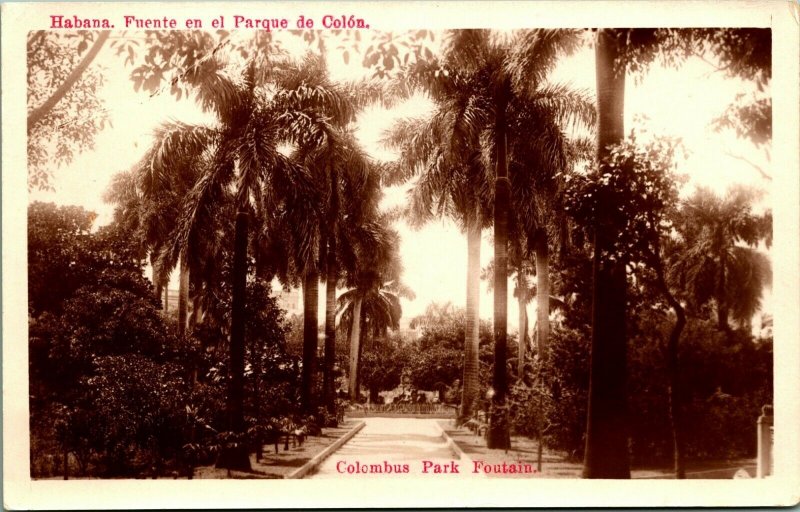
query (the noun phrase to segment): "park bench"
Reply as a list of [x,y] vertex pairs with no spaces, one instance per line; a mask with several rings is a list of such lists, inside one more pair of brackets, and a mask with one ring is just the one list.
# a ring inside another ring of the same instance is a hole
[[288,450],[290,441],[291,441],[293,447],[302,446],[304,442],[307,435],[305,427],[286,432],[282,432],[284,440],[284,450]]
[[291,442],[292,447],[302,446],[307,436],[306,428],[301,427],[296,429],[279,431],[268,440],[266,444],[273,444],[276,455],[279,451],[279,445],[282,441],[284,446],[284,451],[289,450]]
[[463,424],[466,427],[476,435],[483,436],[486,432],[488,428],[488,424],[486,420],[486,416],[484,412],[480,411],[476,417],[470,419]]

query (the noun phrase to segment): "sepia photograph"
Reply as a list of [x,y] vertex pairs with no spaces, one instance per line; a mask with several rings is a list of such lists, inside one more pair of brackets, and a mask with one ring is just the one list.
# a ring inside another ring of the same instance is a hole
[[[526,6],[502,2],[497,8],[481,3],[391,4],[385,13],[365,4],[225,4],[188,9],[189,4],[55,4],[3,5],[3,215],[4,485],[10,508],[363,506],[711,505],[790,505],[800,500],[798,448],[797,251],[797,61],[797,42],[796,5],[734,3],[726,15],[716,2],[695,2],[710,11],[697,23],[684,14],[668,24],[652,15],[594,17],[603,3],[571,18],[569,5],[533,2]],[[201,500],[214,489],[241,498]],[[633,4],[613,1],[608,6],[621,13]]]

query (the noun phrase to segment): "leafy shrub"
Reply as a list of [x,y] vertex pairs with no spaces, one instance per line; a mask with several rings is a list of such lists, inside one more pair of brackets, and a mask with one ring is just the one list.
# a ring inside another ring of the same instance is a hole
[[557,327],[552,330],[549,343],[549,358],[541,361],[535,354],[526,366],[526,376],[512,387],[509,399],[510,418],[512,427],[516,433],[532,437],[537,436],[541,426],[544,442],[551,448],[563,451],[575,458],[582,456],[588,395],[589,346],[586,334],[574,329]]
[[[466,313],[463,308],[454,308],[449,303],[444,305],[432,304],[425,314],[412,320],[411,324],[423,326],[421,336],[410,344],[410,348],[407,353],[407,362],[406,373],[415,387],[427,390],[436,390],[458,388],[463,377]],[[481,385],[481,396],[485,395],[491,380],[491,370],[494,360],[492,336],[492,327],[489,322],[481,321],[479,327],[479,377]],[[511,334],[508,338],[508,351],[509,359],[516,357],[516,337]],[[450,398],[460,402],[460,396]]]
[[[735,331],[731,340],[711,321],[690,318],[681,341],[680,365],[683,420],[686,456],[690,459],[751,457],[755,455],[755,429],[761,406],[772,402],[772,345],[769,339],[754,340],[747,332]],[[532,360],[525,379],[512,388],[509,399],[512,426],[517,433],[532,437],[538,436],[538,421],[542,421],[544,443],[577,459],[583,456],[589,376],[589,333],[557,326],[551,332],[549,360]],[[657,311],[642,313],[632,325],[629,344],[628,415],[631,454],[634,464],[668,464],[672,456],[672,437],[669,418],[664,337],[672,325],[669,316]],[[545,387],[539,387],[540,378],[544,379]]]
[[403,371],[409,363],[411,356],[411,351],[403,345],[403,339],[396,335],[389,335],[384,338],[376,339],[371,349],[363,352],[361,358],[360,378],[362,386],[368,389],[370,393],[370,399],[372,403],[377,403],[379,399],[379,392],[396,388],[400,384]]
[[[70,472],[106,477],[156,475],[210,461],[228,424],[225,396],[227,382],[226,313],[230,308],[230,291],[223,285],[208,308],[217,314],[198,331],[200,338],[177,336],[169,318],[163,315],[150,283],[142,276],[142,263],[126,238],[113,227],[89,232],[94,215],[81,209],[36,203],[29,208],[30,355],[31,469],[33,478],[63,474],[65,454]],[[248,283],[246,411],[263,423],[295,413],[300,368],[297,359],[286,356],[283,317],[265,282],[256,278]],[[47,283],[58,273],[64,274],[62,282]]]
[[464,350],[444,347],[432,347],[424,351],[411,351],[408,363],[408,370],[412,385],[420,389],[430,390],[435,389],[439,382],[453,382],[463,377]]
[[158,475],[166,458],[174,458],[182,446],[187,419],[185,408],[187,389],[180,366],[170,363],[161,364],[141,355],[129,354],[122,356],[103,356],[95,359],[95,375],[87,378],[84,383],[91,417],[92,447],[100,456],[101,473],[107,476],[122,476],[135,474],[139,469],[135,463],[148,463]]

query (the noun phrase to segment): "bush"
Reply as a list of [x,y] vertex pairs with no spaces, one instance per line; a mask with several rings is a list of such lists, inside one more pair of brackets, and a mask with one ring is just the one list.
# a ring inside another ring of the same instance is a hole
[[394,389],[400,384],[403,371],[409,363],[411,356],[411,351],[403,345],[403,340],[397,335],[392,334],[382,338],[376,339],[371,349],[363,352],[361,358],[361,367],[359,371],[359,375],[362,386],[369,390],[370,401],[378,404],[380,397],[378,392]]
[[[421,337],[410,344],[406,372],[413,386],[426,390],[451,390],[450,394],[444,393],[446,399],[461,402],[460,393],[453,397],[452,391],[462,385],[464,358],[466,311],[462,308],[454,308],[447,304],[443,306],[432,304],[425,314],[412,320],[411,325],[417,324],[423,326]],[[491,382],[491,369],[494,362],[492,327],[489,322],[481,321],[479,327],[479,377],[481,388],[481,396],[484,396]],[[508,360],[516,358],[516,335],[508,335]]]
[[149,468],[157,475],[161,474],[165,459],[176,458],[183,444],[187,421],[185,408],[187,389],[180,366],[170,363],[161,364],[139,355],[131,355],[98,357],[95,361],[95,375],[87,378],[84,383],[90,412],[92,448],[99,456],[100,473],[106,476],[131,476]]
[[582,457],[585,430],[589,361],[589,348],[588,337],[578,330],[557,327],[552,330],[549,342],[549,358],[541,361],[535,354],[526,365],[526,376],[512,387],[509,399],[512,429],[518,434],[534,437],[538,436],[540,420],[545,444],[550,448],[566,452],[572,458]]
[[463,374],[464,353],[462,348],[461,350],[443,347],[433,347],[423,351],[411,350],[407,370],[413,386],[419,389],[432,390],[438,385],[443,382],[451,383],[462,378]]
[[[92,234],[89,230],[94,215],[81,209],[36,203],[29,208],[29,281],[30,285],[29,360],[31,448],[31,476],[37,478],[63,474],[65,454],[71,474],[113,477],[134,477],[178,472],[202,462],[210,462],[229,423],[226,414],[227,352],[224,348],[228,326],[225,314],[230,310],[230,291],[223,285],[208,305],[208,319],[198,331],[199,337],[177,336],[169,318],[163,315],[150,283],[142,276],[142,262],[130,249],[130,240],[111,227]],[[246,413],[263,425],[277,418],[292,418],[296,410],[300,366],[297,359],[286,355],[283,316],[264,281],[251,279],[247,291]],[[318,419],[296,418],[286,420],[314,433]],[[64,273],[64,282],[50,288],[54,273]]]
[[[717,329],[714,322],[690,318],[681,340],[680,365],[686,459],[726,459],[755,456],[756,422],[762,405],[772,403],[772,344],[770,339],[755,339],[746,332],[735,331],[730,339]],[[525,379],[512,388],[509,399],[512,427],[516,433],[532,437],[538,436],[538,421],[543,421],[544,442],[550,448],[562,451],[575,458],[583,456],[590,360],[589,332],[557,326],[551,332],[549,360],[532,360]],[[629,429],[632,461],[635,465],[668,464],[672,457],[672,438],[668,406],[666,358],[664,352],[664,339],[672,323],[667,315],[652,310],[643,311],[632,326],[628,353]],[[544,377],[544,390],[539,385],[539,377]]]

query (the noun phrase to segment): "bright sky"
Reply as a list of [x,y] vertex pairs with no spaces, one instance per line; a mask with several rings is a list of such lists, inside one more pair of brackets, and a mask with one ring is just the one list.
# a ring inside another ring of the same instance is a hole
[[[679,171],[691,177],[684,193],[689,194],[696,185],[708,186],[722,194],[733,183],[748,184],[768,190],[768,184],[746,162],[725,155],[726,151],[748,158],[769,172],[769,164],[764,155],[747,142],[738,140],[731,133],[717,134],[709,127],[712,119],[721,114],[740,92],[750,93],[752,84],[726,78],[700,59],[694,59],[678,70],[653,67],[639,83],[629,78],[626,84],[626,129],[645,126],[651,133],[681,137],[690,154],[687,160],[679,163]],[[105,47],[96,63],[105,66],[106,85],[101,94],[105,99],[113,125],[97,135],[95,151],[78,156],[70,166],[55,170],[54,193],[32,192],[30,199],[80,205],[100,213],[100,223],[110,222],[112,208],[101,199],[113,173],[131,168],[150,143],[152,130],[161,122],[172,118],[188,122],[202,122],[207,118],[192,101],[177,101],[165,92],[155,96],[134,92],[129,78],[130,70]],[[400,252],[405,269],[403,280],[416,292],[416,300],[403,302],[405,321],[421,313],[431,301],[450,302],[464,307],[466,288],[466,238],[451,221],[435,221],[416,232],[400,221],[397,226],[402,239]],[[378,144],[381,134],[398,117],[425,115],[432,107],[427,100],[416,98],[388,112],[379,108],[368,109],[359,117],[357,134],[367,151],[376,159],[391,159],[393,155]],[[587,48],[560,63],[551,80],[595,91],[594,52]],[[331,49],[329,59],[332,78],[352,78],[366,74],[357,57],[346,67],[337,52]],[[492,296],[483,282],[480,309],[482,318],[492,319]],[[488,229],[484,234],[481,259],[482,267],[487,265],[492,255]],[[387,192],[385,206],[404,202],[404,190],[397,188]],[[509,296],[509,331],[516,331],[517,301]],[[320,312],[324,310],[324,288],[320,286]],[[770,300],[767,296],[764,309],[771,310]],[[535,306],[530,306],[529,316],[535,314]]]

